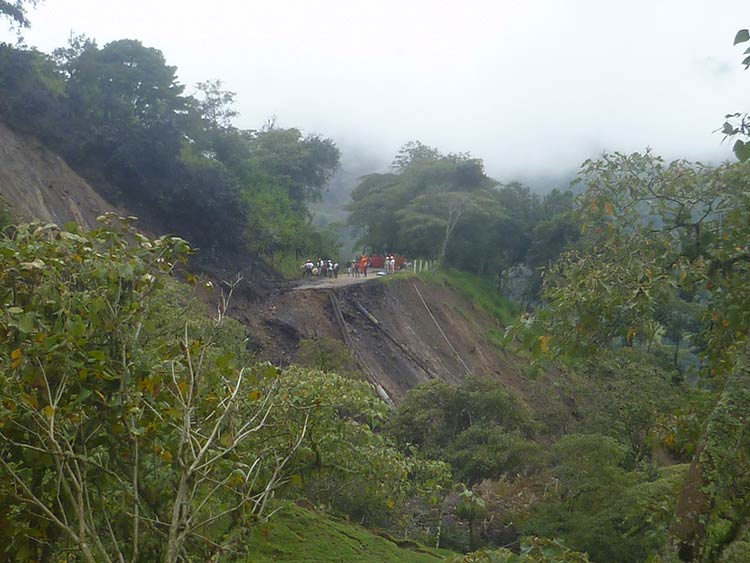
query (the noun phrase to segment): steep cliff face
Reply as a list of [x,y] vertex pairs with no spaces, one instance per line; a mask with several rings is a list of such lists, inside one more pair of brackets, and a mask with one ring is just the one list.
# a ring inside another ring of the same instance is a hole
[[374,279],[365,283],[332,289],[328,288],[285,291],[262,303],[248,306],[237,305],[232,313],[250,327],[260,356],[282,365],[294,362],[300,339],[306,338],[334,338],[344,342],[369,380],[381,386],[394,401],[398,402],[410,388],[435,378],[456,383],[470,374],[494,377],[521,395],[525,395],[524,378],[519,369],[518,359],[511,357],[488,339],[489,331],[498,328],[496,321],[448,288],[414,278],[403,278],[384,281]]
[[102,198],[55,153],[46,148],[32,137],[16,133],[0,122],[0,196],[16,221],[27,221],[33,219],[61,224],[74,220],[86,228],[96,227],[96,217],[107,211],[111,211],[115,208]]

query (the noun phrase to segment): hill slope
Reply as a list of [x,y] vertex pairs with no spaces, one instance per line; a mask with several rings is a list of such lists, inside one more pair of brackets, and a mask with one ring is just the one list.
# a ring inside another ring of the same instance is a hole
[[386,279],[373,279],[364,283],[331,289],[304,289],[283,292],[259,304],[237,303],[232,314],[251,328],[256,347],[263,358],[282,365],[293,363],[301,340],[312,338],[336,339],[345,343],[369,381],[382,387],[396,403],[414,386],[436,378],[450,382],[459,382],[469,373],[494,377],[524,396],[524,380],[516,361],[491,342],[487,335],[498,328],[497,322],[446,286],[411,277],[398,277]]
[[115,210],[114,206],[105,200],[87,183],[70,168],[61,157],[46,148],[32,137],[16,133],[4,124],[0,122],[0,194],[15,220],[24,221],[34,219],[61,224],[71,221],[75,221],[88,228],[96,227],[96,217],[105,212]]
[[255,529],[250,540],[252,553],[246,559],[247,563],[295,562],[300,563],[376,562],[383,563],[436,563],[451,554],[444,550],[429,549],[410,541],[395,543],[384,537],[378,536],[359,526],[336,520],[325,515],[309,511],[289,503],[273,517],[268,525]]

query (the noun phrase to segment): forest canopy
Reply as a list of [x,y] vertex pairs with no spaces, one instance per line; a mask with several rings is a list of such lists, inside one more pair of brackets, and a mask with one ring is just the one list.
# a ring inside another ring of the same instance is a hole
[[35,135],[64,156],[71,166],[109,199],[122,202],[202,248],[206,257],[221,252],[249,251],[270,259],[276,255],[333,254],[337,246],[310,226],[307,204],[318,198],[339,165],[339,150],[332,140],[292,128],[280,129],[271,122],[258,130],[240,130],[231,125],[233,93],[222,89],[221,81],[200,82],[194,95],[189,95],[177,78],[177,68],[168,64],[160,51],[135,40],[117,40],[100,47],[86,36],[73,37],[68,46],[48,55],[36,50],[0,45],[0,118],[19,131]]

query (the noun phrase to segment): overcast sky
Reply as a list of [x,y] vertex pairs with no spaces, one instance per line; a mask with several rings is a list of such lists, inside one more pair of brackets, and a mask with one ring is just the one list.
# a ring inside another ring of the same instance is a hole
[[280,126],[294,126],[335,139],[344,152],[368,149],[388,163],[400,145],[415,138],[446,151],[469,152],[484,159],[489,174],[504,180],[575,170],[582,160],[605,149],[631,151],[649,146],[669,158],[683,157],[717,161],[731,157],[730,149],[715,132],[727,112],[750,109],[750,71],[744,73],[740,64],[743,48],[731,46],[737,29],[750,26],[750,4],[745,0],[661,0],[617,2],[605,0],[373,0],[212,0],[48,0],[29,14],[33,26],[24,33],[27,43],[47,52],[65,44],[71,32],[87,34],[101,45],[116,39],[134,38],[163,51],[169,64],[177,66],[179,78],[190,93],[196,81],[219,78],[237,95],[238,127],[256,128],[273,115]]

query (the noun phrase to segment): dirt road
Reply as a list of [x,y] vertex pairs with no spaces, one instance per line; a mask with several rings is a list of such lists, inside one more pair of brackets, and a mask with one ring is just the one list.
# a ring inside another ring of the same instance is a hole
[[304,278],[300,284],[292,289],[295,290],[324,289],[331,289],[339,287],[363,283],[385,276],[384,270],[376,268],[368,269],[368,275],[357,277],[344,274],[336,278],[317,277],[309,278]]

